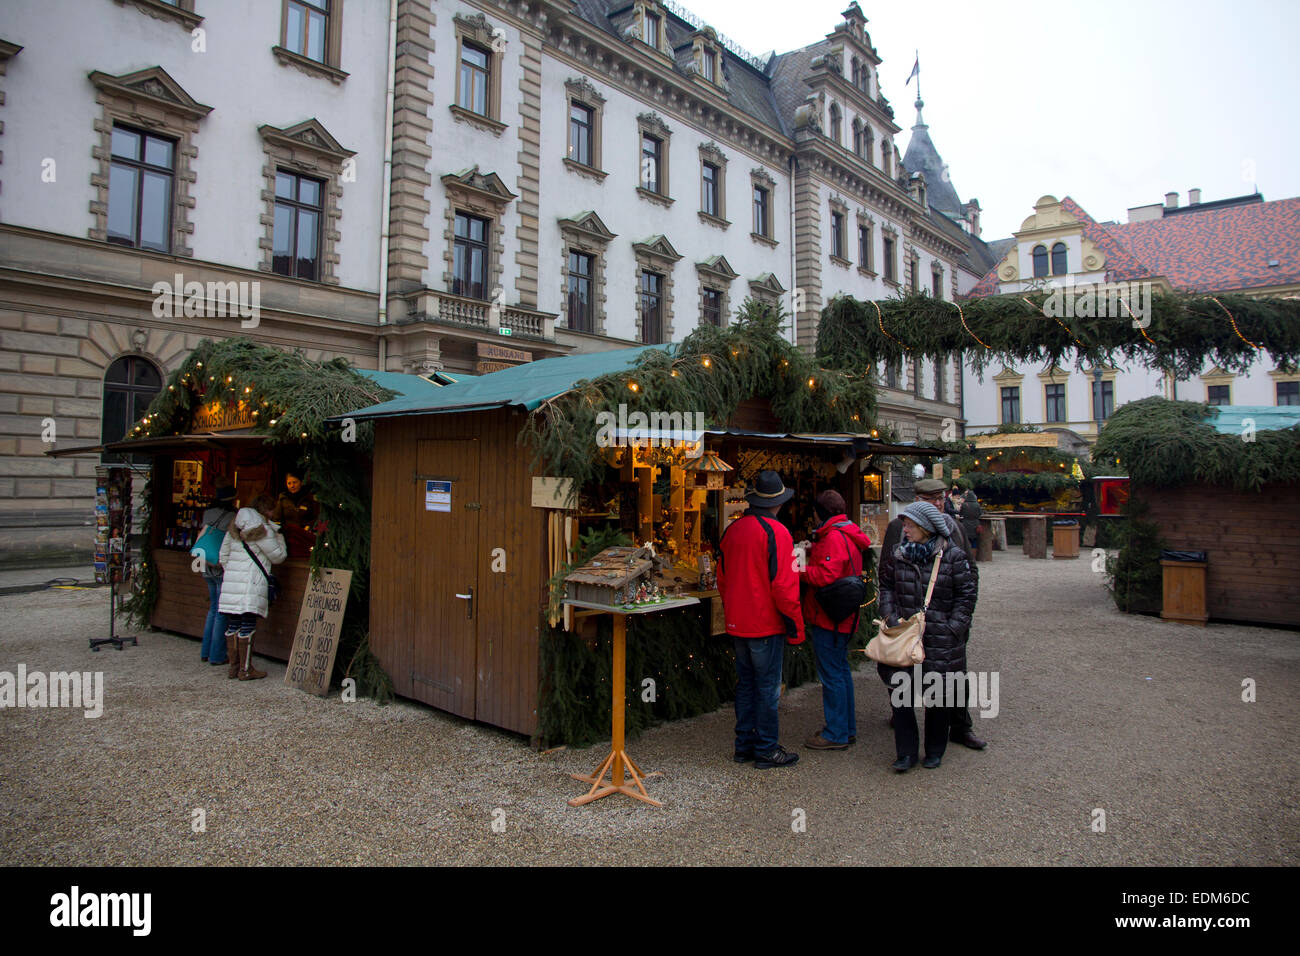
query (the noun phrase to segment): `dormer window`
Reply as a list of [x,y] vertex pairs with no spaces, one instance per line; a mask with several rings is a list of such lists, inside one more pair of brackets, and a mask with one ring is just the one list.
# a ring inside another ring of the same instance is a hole
[[710,50],[704,50],[701,56],[702,66],[702,74],[704,79],[710,82],[716,82],[716,54]]
[[646,11],[643,16],[643,41],[654,48],[659,50],[660,44],[661,18],[658,14]]

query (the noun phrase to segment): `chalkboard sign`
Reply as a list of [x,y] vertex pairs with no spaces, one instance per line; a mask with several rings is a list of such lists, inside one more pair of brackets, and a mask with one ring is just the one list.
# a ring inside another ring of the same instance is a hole
[[328,692],[349,592],[352,572],[348,570],[321,568],[309,578],[299,615],[285,676],[285,684],[322,697]]

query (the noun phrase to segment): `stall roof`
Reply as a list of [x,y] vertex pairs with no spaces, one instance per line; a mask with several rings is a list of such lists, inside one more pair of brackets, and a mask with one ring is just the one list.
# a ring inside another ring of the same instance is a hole
[[569,391],[576,382],[596,378],[632,367],[640,355],[649,349],[672,350],[674,345],[646,346],[541,359],[451,384],[429,393],[423,392],[363,408],[334,418],[369,419],[410,415],[475,411],[517,405],[532,411],[548,400]]
[[1300,406],[1261,406],[1228,405],[1216,407],[1204,421],[1220,433],[1238,435],[1242,433],[1244,420],[1251,419],[1256,431],[1287,429],[1300,424]]

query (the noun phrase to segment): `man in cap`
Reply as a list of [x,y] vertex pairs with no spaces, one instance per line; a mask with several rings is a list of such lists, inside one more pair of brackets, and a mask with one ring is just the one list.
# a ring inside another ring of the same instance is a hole
[[793,566],[793,542],[790,532],[776,519],[781,508],[793,495],[775,471],[762,471],[746,496],[750,509],[725,529],[719,545],[718,586],[722,599],[727,633],[733,637],[737,674],[735,706],[737,719],[734,758],[738,763],[753,760],[758,770],[796,764],[799,755],[786,752],[778,742],[778,709],[785,643],[798,644],[806,640],[799,599],[799,578]]
[[[954,545],[970,553],[970,547],[961,523],[951,515],[942,512],[946,487],[942,480],[926,478],[915,482],[913,487],[917,501],[925,502],[940,510],[947,527],[946,535]],[[953,708],[950,739],[972,749],[981,750],[987,746],[987,742],[973,734],[973,721],[966,707]],[[902,540],[903,523],[901,516],[888,523],[883,540],[881,557],[889,556]],[[971,561],[970,566],[978,584],[978,567]]]

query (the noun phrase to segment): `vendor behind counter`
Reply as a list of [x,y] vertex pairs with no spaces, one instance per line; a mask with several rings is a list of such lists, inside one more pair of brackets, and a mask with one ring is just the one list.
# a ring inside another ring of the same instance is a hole
[[286,542],[290,559],[306,559],[315,542],[314,526],[319,515],[319,504],[307,486],[303,472],[291,469],[285,472],[285,490],[278,495],[270,516],[280,526]]

